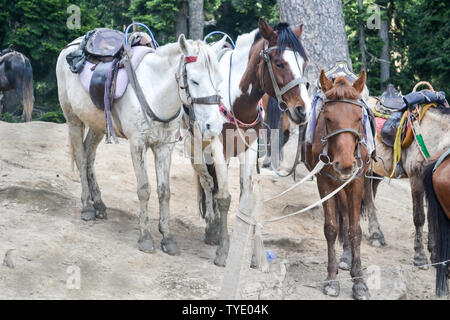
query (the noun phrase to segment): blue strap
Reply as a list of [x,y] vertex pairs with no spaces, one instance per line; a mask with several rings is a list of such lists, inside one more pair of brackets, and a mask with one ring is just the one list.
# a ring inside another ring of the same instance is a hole
[[213,31],[211,32],[204,37],[203,41],[206,42],[209,37],[216,34],[220,34],[226,36],[231,43],[233,47],[233,49],[235,48],[235,44],[231,37],[227,34],[221,31]]
[[128,35],[130,28],[134,25],[136,25],[144,27],[147,31],[151,38],[153,44],[156,49],[159,46],[154,37],[152,32],[151,31],[145,24],[138,22],[134,22],[128,26],[125,32],[125,47],[128,48]]
[[445,159],[446,157],[450,155],[450,147],[446,152],[442,154],[436,163],[433,169],[433,174],[435,171],[439,166]]

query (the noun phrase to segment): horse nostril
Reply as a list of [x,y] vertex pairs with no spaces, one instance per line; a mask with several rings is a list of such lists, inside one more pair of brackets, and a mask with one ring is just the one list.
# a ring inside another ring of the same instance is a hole
[[306,109],[302,106],[297,106],[296,108],[296,112],[299,118],[303,119],[302,120],[306,119],[306,112],[304,110]]
[[209,130],[210,130],[211,126],[210,124],[206,124],[206,129]]

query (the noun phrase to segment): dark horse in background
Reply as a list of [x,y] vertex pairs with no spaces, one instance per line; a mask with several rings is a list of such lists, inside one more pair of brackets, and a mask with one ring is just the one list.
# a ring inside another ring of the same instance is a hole
[[21,53],[15,51],[13,46],[11,44],[8,48],[0,52],[0,91],[5,91],[14,90],[23,106],[22,121],[31,121],[34,100],[33,89],[33,80],[32,67],[28,58]]
[[[446,153],[442,153],[432,157],[433,160],[425,166],[423,176],[423,184],[428,204],[428,213],[429,223],[433,228],[434,246],[433,251],[438,262],[450,260],[450,167],[450,149]],[[450,278],[450,262],[436,265],[436,296],[443,296],[449,293],[447,278]],[[439,157],[442,157],[438,160],[435,160]],[[440,160],[440,164],[436,164]]]

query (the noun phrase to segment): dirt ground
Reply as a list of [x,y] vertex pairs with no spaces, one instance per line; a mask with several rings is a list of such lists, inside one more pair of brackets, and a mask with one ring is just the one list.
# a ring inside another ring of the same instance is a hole
[[[0,122],[0,262],[5,261],[0,267],[0,299],[218,299],[225,269],[214,265],[215,247],[203,243],[204,223],[197,210],[192,168],[188,159],[183,156],[183,144],[177,145],[173,156],[171,178],[171,229],[181,249],[181,256],[164,255],[159,246],[155,254],[142,253],[137,249],[138,229],[138,203],[135,178],[127,141],[121,139],[119,145],[100,144],[96,160],[96,172],[104,201],[108,207],[108,219],[85,223],[80,218],[81,203],[80,199],[81,189],[78,171],[72,171],[68,150],[67,126],[63,124],[36,122],[24,124],[12,124]],[[264,226],[263,232],[266,248],[274,252],[275,258],[271,264],[271,272],[264,274],[257,270],[246,268],[241,280],[241,298],[248,299],[352,299],[350,275],[348,271],[340,271],[341,295],[337,298],[326,297],[321,290],[321,282],[326,278],[327,254],[326,243],[323,233],[323,214],[321,206],[306,213]],[[434,269],[421,270],[412,266],[414,228],[412,218],[412,206],[408,181],[385,181],[381,184],[376,202],[379,212],[378,216],[387,241],[387,247],[372,247],[365,238],[361,247],[362,263],[366,276],[372,269],[378,275],[370,286],[372,299],[434,299]],[[304,207],[319,199],[315,182],[310,181],[283,197],[265,205],[262,218],[278,217]],[[263,169],[260,176],[266,198],[277,194],[293,184],[292,178],[279,178],[269,170]],[[148,152],[152,191],[149,207],[155,242],[160,243],[161,236],[157,229],[158,209],[152,153]],[[232,161],[230,168],[230,189],[232,197],[229,219],[230,234],[235,220],[234,216],[238,203],[239,183],[237,162]],[[367,221],[362,220],[362,228],[367,233]],[[300,176],[305,169],[301,165]],[[76,280],[79,274],[79,289]]]

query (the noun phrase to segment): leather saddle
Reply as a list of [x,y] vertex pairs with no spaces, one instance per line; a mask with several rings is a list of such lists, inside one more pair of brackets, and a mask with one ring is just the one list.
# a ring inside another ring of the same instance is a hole
[[386,89],[378,99],[378,102],[375,108],[380,113],[386,115],[390,115],[396,112],[402,111],[401,112],[405,111],[407,107],[400,92],[396,90],[393,84],[388,84]]
[[85,49],[88,55],[89,56],[94,59],[98,59],[103,62],[111,61],[120,54],[123,48],[124,42],[124,33],[119,31],[105,28],[100,28],[95,30],[94,34],[87,41]]

